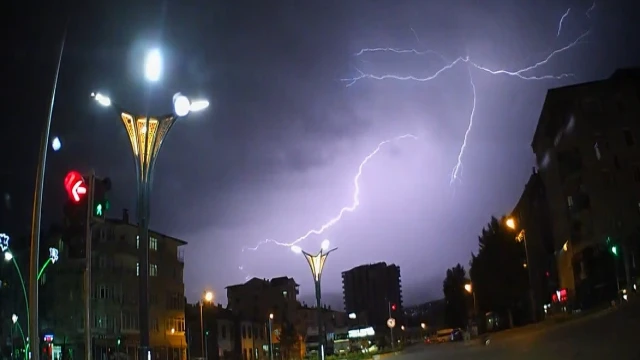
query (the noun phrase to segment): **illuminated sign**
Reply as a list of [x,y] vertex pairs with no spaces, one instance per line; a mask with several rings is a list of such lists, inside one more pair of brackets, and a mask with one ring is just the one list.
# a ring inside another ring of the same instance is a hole
[[52,343],[54,339],[54,335],[49,334],[45,334],[43,338],[44,342],[51,343]]
[[367,327],[367,328],[351,330],[349,330],[348,335],[349,338],[361,338],[375,335],[375,330],[371,327]]
[[566,289],[557,290],[555,294],[552,294],[552,300],[554,303],[561,302],[566,302],[568,299],[567,291]]

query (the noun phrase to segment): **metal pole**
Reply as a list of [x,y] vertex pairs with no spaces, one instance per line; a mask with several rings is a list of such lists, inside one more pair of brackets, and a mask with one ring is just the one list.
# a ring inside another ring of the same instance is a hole
[[324,360],[324,350],[325,350],[324,346],[326,337],[323,330],[324,330],[321,303],[321,293],[320,276],[314,276],[315,280],[315,287],[316,303],[317,311],[318,333],[318,360]]
[[[393,350],[395,346],[394,341],[393,327],[390,327],[390,332],[391,346],[392,350]],[[392,302],[388,301],[388,310],[389,318],[392,318],[391,307],[391,303]]]
[[[148,225],[148,213],[149,195],[148,197],[149,181],[146,179],[139,179],[139,204],[138,208],[139,216],[139,229],[138,233],[139,255],[139,304],[140,346],[140,354],[139,360],[143,360],[147,358],[150,350],[149,337],[149,296],[148,292],[149,274],[149,248]],[[142,164],[143,168],[146,165]]]
[[13,330],[15,326],[15,324],[12,324],[11,327],[10,331],[11,343],[11,359],[14,359],[14,341]]
[[204,335],[203,316],[203,304],[201,300],[200,303],[200,317],[201,337],[201,353],[204,357],[205,350],[204,349],[204,342],[205,340]]
[[528,248],[527,243],[526,234],[525,230],[521,230],[525,251],[526,261],[528,273],[529,288],[529,292],[531,307],[531,312],[532,322],[536,322],[537,320],[536,310],[536,306],[533,288],[532,278],[531,271],[531,264],[529,260]]
[[44,180],[47,158],[47,151],[49,144],[50,131],[58,81],[67,32],[66,24],[61,44],[54,80],[51,99],[47,118],[41,140],[39,160],[36,176],[32,217],[30,247],[29,295],[29,336],[32,349],[36,349],[38,351],[32,351],[32,360],[39,360],[40,356],[38,316],[39,302],[39,292],[37,278],[39,263],[40,240],[42,203]]
[[273,360],[273,350],[272,331],[272,320],[270,316],[269,320],[268,325],[269,323],[269,346],[270,360]]
[[207,360],[209,359],[208,356],[208,341],[206,341],[207,340],[207,336],[205,334],[205,359]]
[[92,278],[91,274],[92,270],[92,229],[91,225],[94,197],[95,175],[93,171],[92,171],[89,177],[89,194],[87,204],[85,224],[85,270],[84,285],[85,307],[84,311],[85,343],[85,360],[91,360],[92,354],[92,338],[91,333],[92,321],[91,312],[92,290]]

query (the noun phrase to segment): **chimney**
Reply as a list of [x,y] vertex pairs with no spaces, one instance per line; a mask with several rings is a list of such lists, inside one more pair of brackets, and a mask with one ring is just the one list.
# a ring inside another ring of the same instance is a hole
[[122,212],[122,221],[127,224],[129,223],[129,216],[128,209],[124,208]]

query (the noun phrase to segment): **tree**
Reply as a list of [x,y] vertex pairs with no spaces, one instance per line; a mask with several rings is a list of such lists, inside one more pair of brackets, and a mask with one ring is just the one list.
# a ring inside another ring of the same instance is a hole
[[470,275],[476,297],[478,308],[484,311],[491,311],[506,314],[509,320],[509,326],[513,327],[513,311],[520,302],[526,298],[529,286],[528,281],[524,244],[516,240],[516,233],[505,225],[504,223],[493,216],[479,237],[479,249],[477,255],[472,254]]
[[291,323],[285,322],[282,326],[280,331],[278,332],[277,339],[279,343],[282,354],[282,359],[298,359],[300,353],[299,349],[300,341],[300,337],[294,327]]
[[466,278],[466,272],[463,266],[458,263],[456,266],[447,270],[445,278],[443,282],[443,290],[446,302],[445,313],[445,322],[449,327],[454,328],[465,327],[468,317],[468,304],[465,293],[464,286],[468,281]]

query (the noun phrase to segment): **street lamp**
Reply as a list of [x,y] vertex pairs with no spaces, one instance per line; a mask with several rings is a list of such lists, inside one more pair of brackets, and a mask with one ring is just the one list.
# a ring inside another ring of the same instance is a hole
[[317,313],[318,329],[319,340],[318,359],[320,360],[324,360],[324,354],[326,337],[322,320],[321,295],[321,276],[327,258],[329,254],[338,249],[336,248],[329,250],[330,244],[329,240],[325,239],[321,244],[321,250],[315,256],[304,251],[298,246],[291,246],[291,250],[295,253],[299,254],[303,254],[308,263],[312,273],[315,287]]
[[17,327],[20,333],[21,337],[23,341],[25,355],[24,353],[25,360],[29,358],[28,343],[28,338],[25,338],[24,332],[23,331],[19,323],[18,322],[18,317],[16,314],[12,314],[11,319],[12,323],[11,330],[11,352],[12,358],[14,353],[13,344],[13,327]]
[[472,295],[473,301],[473,310],[474,316],[477,316],[477,308],[475,291],[473,291],[473,288],[471,283],[468,283],[464,285],[465,292],[466,291]]
[[[173,112],[162,116],[136,115],[123,109],[117,105],[106,95],[94,92],[91,95],[98,104],[115,109],[125,128],[131,144],[136,170],[138,219],[139,256],[139,289],[140,359],[148,358],[149,346],[149,242],[150,195],[153,182],[153,172],[157,157],[164,140],[177,119],[187,116],[191,112],[201,111],[207,108],[209,104],[206,100],[191,101],[184,94],[176,93],[173,98]],[[162,56],[157,49],[149,52],[145,60],[145,76],[148,81],[154,82],[160,79],[162,71]]]
[[523,265],[527,270],[528,279],[529,283],[529,292],[531,307],[531,315],[534,322],[536,321],[536,308],[534,295],[533,290],[532,277],[528,249],[525,229],[518,230],[518,225],[516,221],[512,216],[506,219],[505,223],[507,227],[515,231],[519,231],[515,239],[518,242],[522,242],[524,246],[525,252],[525,261],[527,261]]
[[212,303],[214,296],[213,292],[209,291],[205,291],[203,295],[203,299],[200,302],[200,314],[201,336],[201,352],[205,357],[205,359],[208,359],[208,345],[205,349],[205,340],[206,340],[205,336],[203,316],[203,306],[205,301],[209,303]]

